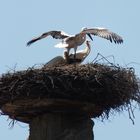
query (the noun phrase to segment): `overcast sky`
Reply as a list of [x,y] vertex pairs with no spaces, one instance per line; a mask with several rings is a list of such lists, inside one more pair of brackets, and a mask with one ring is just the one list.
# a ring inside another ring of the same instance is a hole
[[[41,64],[45,63],[54,57],[58,55],[62,55],[64,49],[60,49],[52,47],[59,41],[51,38],[44,39],[34,44],[30,48],[26,47],[26,42],[31,39],[41,34],[50,30],[62,30],[69,34],[75,34],[79,32],[82,27],[104,27],[109,29],[114,32],[118,33],[120,35],[124,38],[124,45],[119,45],[111,44],[110,42],[100,38],[99,37],[95,37],[92,43],[92,51],[89,56],[84,62],[90,62],[96,57],[97,53],[99,53],[106,57],[112,55],[115,59],[115,63],[120,65],[124,67],[129,66],[135,68],[136,74],[138,76],[140,76],[140,46],[139,37],[140,27],[139,29],[140,21],[140,1],[138,0],[128,1],[130,0],[88,0],[84,1],[80,0],[58,0],[60,1],[52,0],[10,0],[1,0],[0,9],[0,36],[1,40],[0,51],[0,74],[5,73],[12,69],[16,66],[16,70],[22,70],[34,65],[35,64]],[[139,110],[135,110],[135,125],[133,125],[126,111],[122,114],[116,114],[107,121],[104,122],[104,123],[96,119],[94,128],[95,140],[126,140],[124,139],[131,140],[139,140],[140,122],[140,114]],[[7,140],[25,140],[28,135],[28,126],[29,125],[17,122],[14,127],[15,128],[10,129],[8,125],[11,120],[6,121],[8,117],[4,116],[0,118],[0,139]],[[107,58],[112,62],[112,57]]]

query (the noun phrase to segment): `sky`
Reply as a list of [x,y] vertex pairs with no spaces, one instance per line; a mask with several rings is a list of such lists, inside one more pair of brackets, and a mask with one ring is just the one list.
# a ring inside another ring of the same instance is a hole
[[[26,69],[33,66],[35,64],[39,65],[47,62],[57,55],[62,55],[64,49],[53,48],[54,45],[60,41],[55,40],[50,37],[40,41],[32,45],[32,47],[26,47],[26,42],[33,38],[40,35],[45,32],[52,30],[62,30],[69,34],[74,34],[79,33],[82,27],[104,27],[122,36],[124,40],[124,44],[118,45],[112,44],[108,41],[98,37],[94,37],[94,41],[91,42],[92,50],[89,56],[86,58],[85,63],[90,62],[96,57],[97,53],[99,53],[106,57],[110,62],[115,61],[115,64],[118,64],[123,67],[135,67],[136,76],[140,78],[140,54],[139,56],[140,48],[139,35],[140,29],[139,27],[140,23],[140,19],[139,15],[140,11],[139,4],[140,6],[140,0],[115,0],[117,1],[109,0],[88,0],[84,1],[80,0],[58,0],[60,1],[52,0],[11,0],[13,1],[5,0],[1,0],[0,9],[0,37],[1,41],[0,48],[0,75],[9,71]],[[94,130],[95,140],[101,140],[105,139],[110,140],[125,140],[123,139],[132,140],[139,140],[140,120],[140,110],[136,109],[134,113],[135,113],[135,125],[133,125],[126,112],[120,114],[116,114],[109,118],[109,120],[102,122],[98,119],[94,119],[95,123]],[[8,116],[0,116],[0,138],[6,140],[24,140],[28,137],[29,133],[29,129],[27,124],[17,122],[12,129],[8,124],[12,121],[8,119]],[[112,57],[108,57],[106,56],[114,56]]]

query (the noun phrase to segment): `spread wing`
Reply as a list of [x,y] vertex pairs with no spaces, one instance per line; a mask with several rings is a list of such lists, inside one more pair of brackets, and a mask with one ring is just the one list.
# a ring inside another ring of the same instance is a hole
[[85,29],[81,32],[88,34],[89,32],[90,34],[104,38],[108,40],[110,40],[110,42],[115,41],[113,42],[120,44],[118,43],[123,43],[123,41],[122,37],[113,32],[109,31],[108,29],[102,28],[92,28],[90,29]]
[[56,39],[63,39],[69,37],[69,35],[62,31],[48,31],[50,32],[43,33],[41,36],[34,38],[28,42],[27,41],[27,46],[29,46],[33,43],[37,41],[46,37],[51,36]]

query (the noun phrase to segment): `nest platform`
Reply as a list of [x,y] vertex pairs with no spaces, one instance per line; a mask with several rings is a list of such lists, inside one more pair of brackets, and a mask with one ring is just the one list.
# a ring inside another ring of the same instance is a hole
[[46,66],[42,66],[42,68],[30,68],[26,70],[22,71],[18,71],[13,73],[8,73],[1,75],[0,80],[0,108],[3,115],[7,115],[11,118],[22,122],[29,123],[35,117],[43,114],[52,112],[55,113],[59,112],[64,113],[71,113],[84,114],[92,118],[103,116],[108,117],[111,111],[122,111],[128,107],[129,107],[132,101],[140,102],[140,94],[139,90],[138,81],[132,68],[122,68],[117,66],[111,66],[100,64],[95,64],[91,64],[79,65],[72,65]]

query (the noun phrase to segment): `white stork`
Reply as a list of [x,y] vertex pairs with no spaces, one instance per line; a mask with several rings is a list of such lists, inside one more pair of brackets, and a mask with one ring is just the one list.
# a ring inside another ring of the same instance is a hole
[[75,35],[69,35],[65,33],[62,31],[50,31],[42,34],[41,36],[34,38],[27,43],[27,46],[29,46],[33,43],[37,41],[46,37],[51,36],[56,39],[60,39],[63,41],[54,46],[60,48],[66,48],[66,49],[68,53],[69,56],[70,49],[73,48],[74,48],[74,58],[76,58],[76,51],[79,45],[80,47],[86,40],[86,35],[88,35],[89,36],[91,40],[93,40],[91,36],[92,35],[101,37],[106,39],[110,41],[110,42],[119,43],[117,44],[122,43],[123,43],[123,41],[122,37],[113,32],[109,31],[108,29],[102,28],[82,28],[81,32]]
[[69,56],[67,51],[64,51],[64,56],[63,56],[67,63],[82,63],[89,54],[91,50],[91,48],[90,41],[86,40],[85,44],[86,42],[86,46],[84,50],[80,50],[76,52],[76,58],[75,60],[74,57],[75,54],[73,53],[72,52]]

